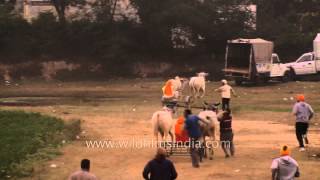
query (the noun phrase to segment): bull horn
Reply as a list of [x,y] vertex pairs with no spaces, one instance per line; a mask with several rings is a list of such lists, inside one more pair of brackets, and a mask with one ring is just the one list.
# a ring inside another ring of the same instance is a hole
[[220,105],[220,101],[219,103],[215,103],[212,105],[216,106],[219,106]]

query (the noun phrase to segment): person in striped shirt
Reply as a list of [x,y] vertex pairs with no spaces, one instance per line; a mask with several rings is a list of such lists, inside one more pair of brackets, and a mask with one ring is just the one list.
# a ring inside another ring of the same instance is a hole
[[222,147],[223,150],[225,154],[225,158],[229,158],[231,154],[231,156],[234,156],[235,150],[233,140],[233,136],[234,136],[232,128],[232,120],[231,111],[228,109],[224,111],[220,117],[218,117],[218,121],[220,122],[220,140]]

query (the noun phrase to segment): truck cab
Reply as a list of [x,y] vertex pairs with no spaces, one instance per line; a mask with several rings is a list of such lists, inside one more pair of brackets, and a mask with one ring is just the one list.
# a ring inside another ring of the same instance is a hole
[[270,78],[277,77],[281,77],[285,75],[286,71],[290,70],[285,66],[287,65],[282,64],[279,58],[278,54],[274,53],[273,52],[270,61],[271,62],[265,63],[257,63],[256,66],[258,73],[268,73]]
[[289,69],[285,64],[281,63],[281,62],[278,55],[275,53],[273,53],[271,59],[271,65],[270,74],[270,78],[280,77],[284,77],[283,78],[281,78],[285,81],[288,79],[283,79],[284,78],[290,78],[285,76],[287,76],[288,75],[289,77]]

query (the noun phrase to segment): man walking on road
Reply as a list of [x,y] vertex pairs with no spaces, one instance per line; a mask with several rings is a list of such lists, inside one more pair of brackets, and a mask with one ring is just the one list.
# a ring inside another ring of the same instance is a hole
[[222,101],[222,110],[225,110],[230,109],[230,104],[231,96],[231,92],[235,97],[236,95],[236,94],[232,87],[229,84],[228,86],[227,80],[223,79],[222,81],[221,79],[222,85],[222,86],[217,89],[215,89],[216,92],[220,92],[221,93]]
[[299,143],[299,147],[300,147],[299,151],[305,151],[304,140],[307,145],[309,142],[307,136],[308,126],[309,128],[309,122],[313,116],[314,112],[311,106],[305,102],[304,103],[305,99],[304,95],[300,94],[301,95],[297,95],[297,102],[294,104],[292,113],[296,116],[296,126],[295,124],[296,132],[296,136]]

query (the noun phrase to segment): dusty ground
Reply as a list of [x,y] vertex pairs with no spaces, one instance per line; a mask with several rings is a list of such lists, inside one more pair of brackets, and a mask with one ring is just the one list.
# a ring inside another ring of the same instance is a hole
[[[37,179],[56,180],[67,179],[68,175],[79,168],[79,163],[82,158],[89,158],[92,163],[92,171],[102,180],[110,179],[115,180],[131,180],[142,179],[141,173],[145,163],[154,156],[155,148],[128,149],[90,148],[86,148],[86,140],[108,140],[140,138],[152,139],[152,130],[150,119],[153,112],[161,108],[159,100],[161,80],[150,80],[146,81],[136,80],[119,82],[44,83],[25,83],[9,87],[1,87],[0,93],[6,109],[22,109],[26,111],[34,111],[61,117],[66,120],[78,118],[83,120],[82,126],[83,132],[79,140],[68,144],[62,148],[63,155],[38,167],[35,176],[27,179]],[[236,156],[229,159],[225,159],[221,149],[217,149],[213,160],[205,160],[199,169],[192,169],[189,156],[181,157],[169,157],[175,164],[180,179],[241,179],[245,180],[254,179],[270,179],[270,164],[273,158],[277,157],[280,145],[286,144],[292,147],[292,156],[297,159],[301,167],[302,180],[320,180],[320,174],[319,167],[320,159],[311,156],[320,152],[320,146],[319,121],[316,115],[309,133],[311,144],[306,152],[298,152],[293,125],[294,119],[289,112],[294,101],[290,99],[296,93],[305,93],[310,103],[316,111],[320,110],[319,92],[320,84],[313,82],[294,82],[286,84],[271,84],[261,87],[235,87],[240,97],[233,99],[234,121]],[[218,95],[211,91],[220,85],[217,83],[208,83],[206,101],[218,100]],[[51,168],[50,164],[56,164],[57,168]]]

